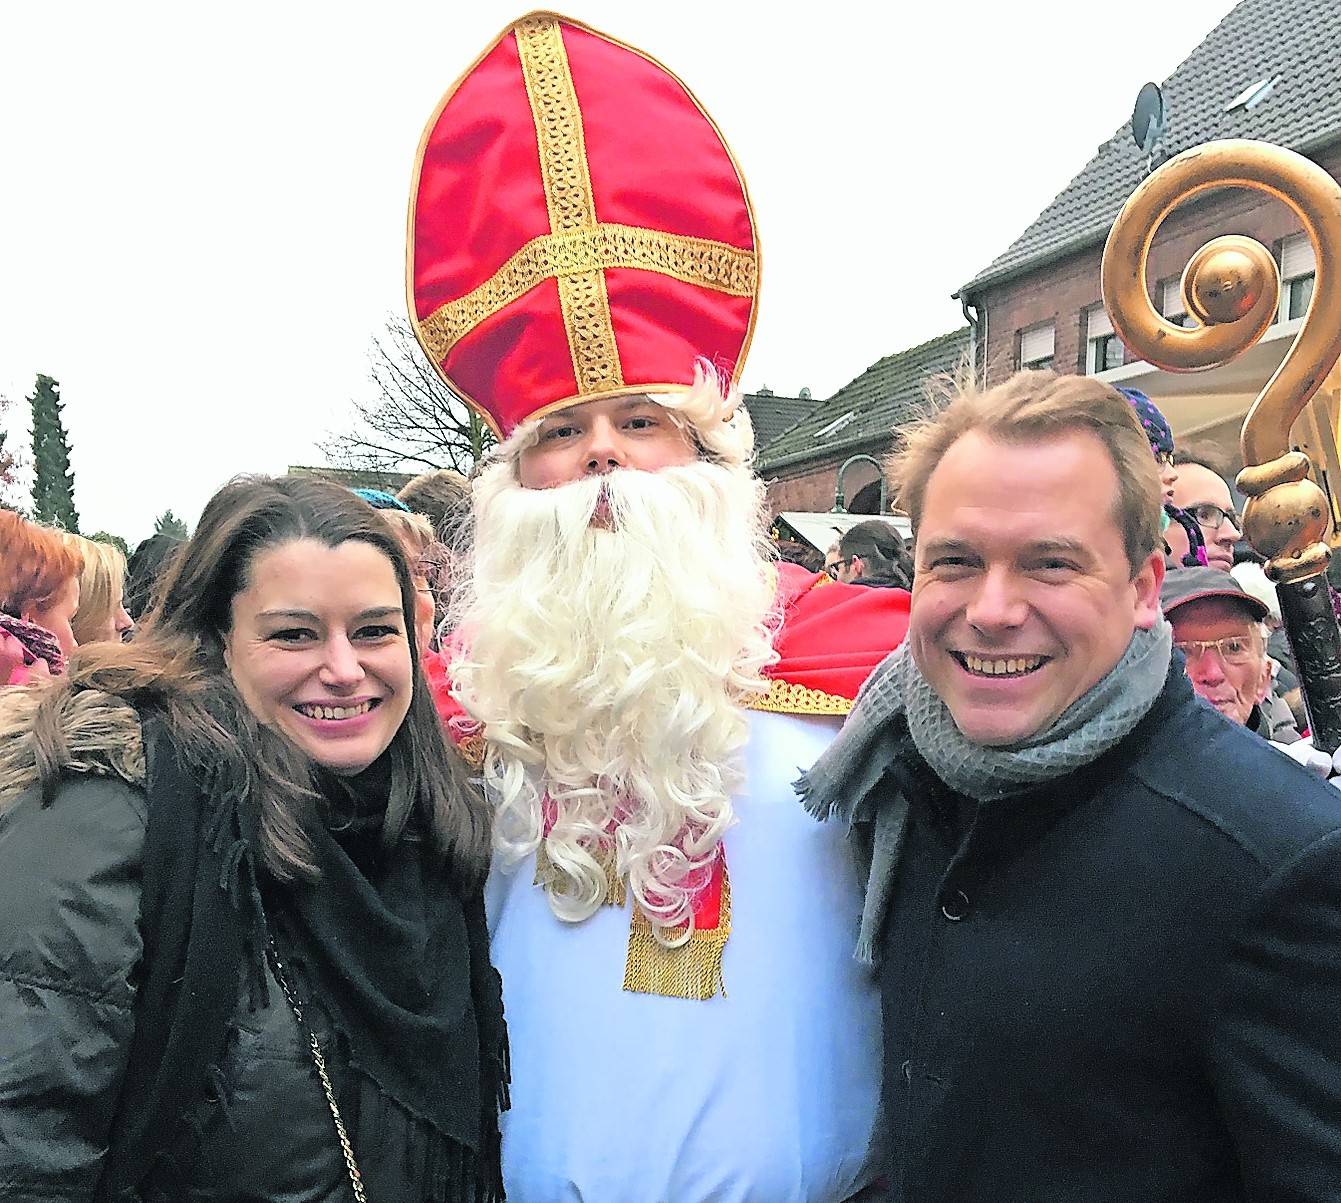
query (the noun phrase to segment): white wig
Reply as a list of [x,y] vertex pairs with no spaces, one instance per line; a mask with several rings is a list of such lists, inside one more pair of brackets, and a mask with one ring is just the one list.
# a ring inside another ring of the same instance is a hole
[[[545,886],[557,916],[575,922],[591,915],[606,897],[606,865],[612,862],[663,941],[674,944],[691,934],[693,904],[732,817],[731,795],[741,782],[740,754],[749,728],[741,703],[764,689],[778,617],[762,484],[747,466],[751,434],[743,408],[730,411],[712,375],[702,370],[691,391],[656,400],[682,415],[704,451],[699,460],[653,472],[625,469],[541,491],[521,487],[514,465],[528,431],[520,429],[474,483],[475,534],[471,571],[453,607],[457,637],[451,671],[455,695],[486,732],[485,786],[496,807],[496,843],[506,857],[519,860],[543,846],[552,873]],[[609,529],[591,523],[603,496],[610,507]]]

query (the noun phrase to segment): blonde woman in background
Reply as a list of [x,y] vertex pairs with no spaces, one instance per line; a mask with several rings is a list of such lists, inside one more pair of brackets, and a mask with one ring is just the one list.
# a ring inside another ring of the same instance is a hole
[[121,642],[134,627],[134,623],[124,606],[125,558],[117,546],[62,532],[61,537],[68,546],[82,557],[79,603],[70,624],[77,644],[82,645],[95,642]]

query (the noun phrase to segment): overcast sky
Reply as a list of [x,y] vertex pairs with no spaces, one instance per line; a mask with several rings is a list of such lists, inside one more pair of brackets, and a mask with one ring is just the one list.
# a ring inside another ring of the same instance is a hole
[[[83,530],[107,529],[138,542],[167,507],[193,524],[209,494],[232,474],[320,461],[315,441],[348,424],[351,399],[367,395],[368,341],[404,303],[404,228],[411,162],[423,126],[445,88],[521,8],[494,0],[359,3],[43,3],[5,5],[0,61],[0,391],[15,401],[12,439],[26,438],[26,397],[39,371],[60,380]],[[1141,82],[1164,79],[1233,5],[1229,0],[1139,0],[1086,6],[1070,0],[962,0],[911,6],[830,0],[802,5],[683,0],[671,4],[584,0],[569,13],[654,55],[682,76],[719,124],[742,166],[757,210],[763,254],[763,297],[744,387],[827,396],[878,359],[961,324],[951,293],[1007,246],[1127,117]]]

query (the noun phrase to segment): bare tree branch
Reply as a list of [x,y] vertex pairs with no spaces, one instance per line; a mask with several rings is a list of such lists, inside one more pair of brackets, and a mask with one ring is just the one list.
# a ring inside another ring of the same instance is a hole
[[494,438],[484,422],[444,384],[420,348],[407,319],[393,315],[382,332],[373,337],[369,353],[369,378],[374,390],[372,399],[355,401],[355,422],[352,431],[331,433],[318,445],[334,466],[361,470],[420,471],[447,466],[468,475]]

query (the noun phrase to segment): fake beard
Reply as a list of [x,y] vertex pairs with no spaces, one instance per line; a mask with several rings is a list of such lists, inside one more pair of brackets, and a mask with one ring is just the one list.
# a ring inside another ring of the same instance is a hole
[[551,907],[559,918],[577,922],[594,913],[607,896],[606,864],[626,880],[635,900],[669,944],[689,937],[695,891],[705,883],[723,833],[733,820],[730,795],[740,783],[740,755],[748,730],[740,702],[764,689],[762,669],[773,660],[775,581],[764,524],[763,486],[747,469],[700,462],[656,471],[622,470],[543,491],[520,487],[510,463],[497,464],[475,482],[474,570],[464,589],[457,615],[458,649],[451,668],[455,695],[486,733],[485,788],[496,808],[495,843],[507,859],[521,859],[543,845],[551,870],[547,884]]

